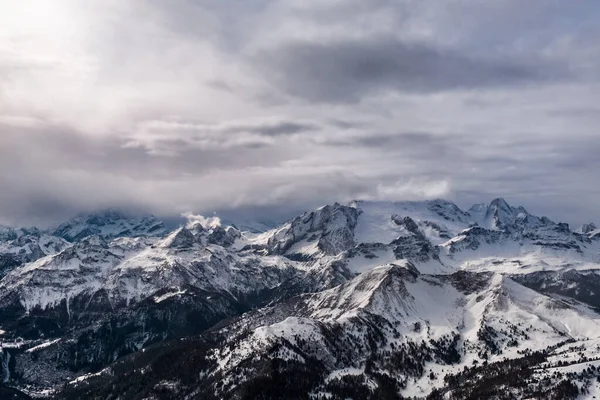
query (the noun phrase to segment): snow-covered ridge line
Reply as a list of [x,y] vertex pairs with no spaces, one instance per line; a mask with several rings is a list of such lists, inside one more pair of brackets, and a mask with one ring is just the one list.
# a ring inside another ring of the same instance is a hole
[[[336,204],[323,207],[295,218],[278,228],[259,234],[244,232],[196,217],[195,223],[168,233],[161,222],[150,216],[134,217],[112,210],[88,216],[79,216],[55,231],[72,240],[78,237],[74,247],[58,237],[53,250],[43,251],[27,264],[12,271],[0,285],[0,296],[18,292],[26,309],[54,306],[83,294],[91,295],[106,289],[115,303],[137,301],[165,287],[177,287],[191,283],[204,289],[249,292],[255,289],[236,282],[238,274],[234,269],[226,280],[218,277],[218,271],[209,272],[215,277],[208,281],[189,275],[189,266],[180,271],[180,266],[191,265],[205,275],[203,268],[218,258],[225,271],[233,264],[258,261],[260,275],[273,264],[294,270],[297,276],[311,270],[329,271],[327,266],[334,262],[345,266],[350,272],[361,272],[388,263],[407,259],[422,273],[451,273],[459,269],[498,270],[514,273],[519,271],[530,272],[546,268],[561,269],[568,265],[581,269],[593,269],[600,261],[600,241],[595,241],[582,234],[570,231],[568,226],[531,215],[523,207],[512,207],[502,199],[495,199],[488,205],[478,205],[465,212],[451,202],[443,200],[412,202],[385,202],[353,201],[347,206]],[[42,249],[54,243],[51,236],[42,235],[37,239]],[[143,277],[148,273],[161,275],[157,282],[151,284]]]

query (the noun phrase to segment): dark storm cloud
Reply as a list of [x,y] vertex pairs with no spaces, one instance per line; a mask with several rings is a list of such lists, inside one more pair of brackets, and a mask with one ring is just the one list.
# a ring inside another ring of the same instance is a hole
[[355,129],[368,128],[369,123],[359,121],[345,120],[338,120],[335,119],[328,121],[329,124],[335,127],[346,130],[349,129]]
[[291,95],[314,101],[337,102],[345,103],[359,101],[363,96],[386,90],[426,93],[454,90],[512,86],[565,77],[565,69],[546,61],[469,56],[450,50],[442,50],[425,43],[406,43],[392,38],[378,37],[369,39],[345,40],[328,43],[298,41],[284,44],[269,50],[264,50],[254,57],[259,68],[266,70],[269,78]]
[[282,122],[268,126],[249,128],[249,130],[255,132],[259,133],[263,135],[272,136],[287,135],[299,133],[309,131],[315,130],[316,126],[308,124],[297,123],[293,122]]

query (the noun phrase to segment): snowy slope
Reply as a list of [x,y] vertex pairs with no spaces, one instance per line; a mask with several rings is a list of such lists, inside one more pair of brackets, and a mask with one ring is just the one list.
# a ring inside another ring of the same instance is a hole
[[473,223],[471,216],[461,210],[453,203],[442,200],[419,202],[398,202],[394,203],[382,202],[354,201],[350,205],[362,211],[356,230],[356,240],[360,243],[382,243],[387,244],[403,234],[402,230],[393,221],[392,216],[399,218],[408,216],[417,222],[427,238],[437,244],[445,241],[458,233]]
[[[445,387],[443,376],[458,373],[467,366],[522,357],[526,352],[541,351],[554,346],[562,346],[567,339],[577,343],[600,339],[600,316],[584,306],[575,307],[528,289],[501,275],[489,273],[475,274],[462,272],[443,276],[420,275],[411,264],[379,266],[338,287],[314,294],[310,294],[249,314],[222,331],[229,339],[207,352],[207,371],[202,376],[209,381],[213,377],[226,377],[222,383],[211,388],[219,397],[233,396],[253,378],[261,365],[279,360],[287,364],[288,374],[297,374],[309,365],[321,374],[311,385],[313,391],[326,394],[332,390],[332,383],[347,376],[364,377],[364,385],[374,390],[382,385],[376,374],[383,373],[392,378],[392,383],[403,396],[426,396],[435,388]],[[592,356],[600,356],[600,349],[589,350]],[[392,361],[394,353],[405,362]]]

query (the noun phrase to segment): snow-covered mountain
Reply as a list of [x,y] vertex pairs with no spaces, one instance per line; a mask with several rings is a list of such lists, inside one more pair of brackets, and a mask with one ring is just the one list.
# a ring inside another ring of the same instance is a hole
[[62,224],[51,231],[52,235],[60,237],[70,242],[75,242],[92,235],[97,235],[110,238],[123,237],[161,236],[167,233],[164,223],[151,215],[134,215],[121,212],[117,210],[108,209],[92,214],[81,214],[69,221]]
[[60,252],[69,246],[69,243],[61,238],[49,235],[35,228],[15,228],[0,226],[0,278],[4,276],[9,270],[25,263],[32,262],[48,255],[55,254]]
[[[153,216],[133,216],[112,210],[78,217],[50,231],[0,229],[0,253],[24,256],[5,268],[6,275],[0,282],[0,330],[4,332],[4,353],[12,355],[7,381],[34,394],[56,389],[65,382],[74,381],[56,394],[57,398],[105,398],[120,394],[128,398],[253,398],[338,397],[369,398],[431,397],[482,398],[505,385],[514,396],[561,395],[569,391],[593,390],[596,361],[584,361],[573,348],[584,345],[586,360],[600,356],[590,349],[599,344],[600,236],[592,225],[573,232],[568,225],[530,214],[522,207],[513,207],[501,198],[463,210],[447,200],[412,202],[355,202],[325,206],[266,231],[244,231],[216,220],[199,218],[171,232]],[[493,370],[498,381],[479,386],[466,377],[489,375]],[[559,354],[573,354],[573,364],[557,365]],[[526,369],[513,386],[506,377],[520,368]],[[580,380],[575,386],[562,378],[568,373]],[[126,373],[128,388],[118,383]],[[186,336],[189,340],[168,342]]]
[[55,228],[42,230],[37,228],[17,228],[0,226],[0,277],[4,276],[10,269],[25,263],[33,262],[46,256],[56,254],[69,247],[72,243],[80,241],[94,235],[104,238],[131,237],[157,237],[164,236],[168,231],[160,220],[150,215],[132,215],[114,210],[106,210],[95,213],[89,214],[81,214]]

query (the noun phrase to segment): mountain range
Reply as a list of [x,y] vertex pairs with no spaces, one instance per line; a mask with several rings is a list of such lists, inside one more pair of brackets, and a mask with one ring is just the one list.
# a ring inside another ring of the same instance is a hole
[[172,231],[152,215],[134,215],[112,210],[78,216],[52,229],[0,227],[0,369],[2,398],[113,399],[391,399],[571,398],[600,396],[600,230],[592,223],[576,229],[498,199],[463,210],[450,201],[388,202],[357,201],[323,206],[276,226],[198,218]]

